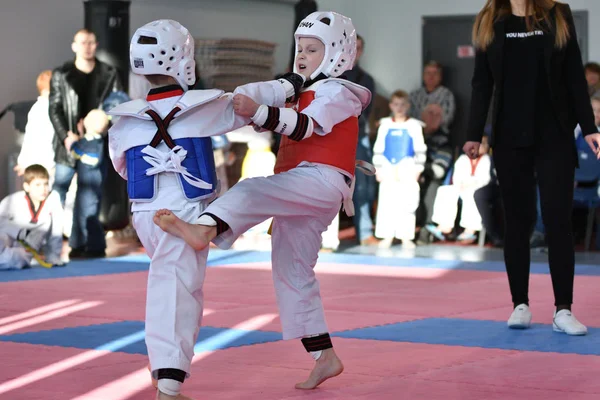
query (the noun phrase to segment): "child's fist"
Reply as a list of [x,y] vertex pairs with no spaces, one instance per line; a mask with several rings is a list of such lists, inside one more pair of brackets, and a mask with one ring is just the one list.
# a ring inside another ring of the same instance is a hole
[[259,105],[249,97],[242,94],[236,94],[233,98],[233,104],[234,112],[239,115],[246,117],[250,117],[254,116],[259,107]]

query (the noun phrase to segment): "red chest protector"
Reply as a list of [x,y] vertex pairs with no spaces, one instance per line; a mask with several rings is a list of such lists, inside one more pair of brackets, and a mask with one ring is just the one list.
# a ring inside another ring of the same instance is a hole
[[[358,141],[358,117],[351,117],[334,126],[331,132],[324,136],[313,133],[309,138],[298,141],[293,141],[286,136],[282,136],[275,167],[275,173],[285,172],[297,166],[304,161],[330,165],[345,171],[354,176],[356,152]],[[315,91],[309,90],[301,93],[295,108],[298,112],[302,112],[315,99]]]

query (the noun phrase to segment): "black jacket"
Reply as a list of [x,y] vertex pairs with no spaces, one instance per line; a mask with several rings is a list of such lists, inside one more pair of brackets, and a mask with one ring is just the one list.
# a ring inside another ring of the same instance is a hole
[[[549,34],[544,36],[544,62],[553,109],[561,128],[564,133],[572,138],[574,130],[579,123],[585,135],[597,132],[592,109],[580,51],[574,26],[573,18],[569,5],[557,3],[551,11],[550,20],[554,21],[555,12],[562,12],[569,26],[570,36],[567,45],[558,50],[554,45],[556,30],[553,22]],[[493,94],[492,113],[492,137],[495,137],[498,124],[498,107],[502,98],[503,66],[503,48],[505,37],[505,19],[500,19],[494,25],[494,40],[485,51],[476,50],[475,67],[472,82],[472,92],[470,114],[467,135],[467,141],[473,141],[480,142],[483,134],[490,103]]]
[[[76,160],[69,154],[64,146],[64,140],[67,136],[68,130],[77,134],[77,124],[79,120],[85,116],[81,115],[79,108],[79,99],[70,81],[70,75],[75,68],[74,61],[70,61],[53,71],[50,85],[49,108],[50,119],[55,130],[55,135],[53,141],[55,153],[55,161],[60,164],[68,165],[74,168]],[[96,59],[96,70],[98,82],[97,104],[100,106],[104,100],[111,92],[115,91],[122,90],[121,83],[118,76],[117,69]]]

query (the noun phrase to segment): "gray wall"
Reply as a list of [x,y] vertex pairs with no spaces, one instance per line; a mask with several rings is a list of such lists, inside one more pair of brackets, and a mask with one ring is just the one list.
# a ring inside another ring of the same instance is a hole
[[[367,43],[362,65],[375,77],[378,91],[386,95],[399,88],[411,90],[419,85],[421,70],[421,20],[422,16],[469,14],[477,14],[485,0],[454,0],[450,2],[438,0],[317,0],[320,10],[330,9],[350,16]],[[55,67],[72,57],[70,46],[73,33],[83,25],[83,0],[2,0],[2,10],[0,14],[0,48],[3,52],[0,67],[0,108],[10,102],[36,98],[35,79],[40,70]],[[131,13],[131,29],[158,18],[171,18],[179,21],[188,27],[194,36],[207,38],[232,37],[244,37],[270,41],[278,44],[276,55],[276,72],[283,72],[286,67],[292,42],[293,3],[289,1],[265,0],[132,0]],[[571,7],[576,10],[589,10],[589,52],[591,60],[600,60],[600,0],[570,0]],[[5,196],[6,158],[13,141],[12,115],[0,122],[0,196]]]

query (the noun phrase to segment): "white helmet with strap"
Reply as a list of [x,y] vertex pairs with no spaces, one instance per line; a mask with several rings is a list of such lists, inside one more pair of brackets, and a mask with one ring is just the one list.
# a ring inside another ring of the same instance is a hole
[[188,90],[188,85],[193,85],[196,80],[195,74],[194,41],[188,30],[178,22],[173,20],[156,20],[145,25],[136,30],[131,40],[130,47],[130,62],[133,73],[144,75],[164,75],[174,77],[184,90]]
[[[301,21],[294,34],[296,48],[298,44],[299,37],[311,37],[319,39],[325,46],[325,54],[322,62],[309,78],[310,81],[322,73],[329,77],[337,77],[347,70],[352,69],[356,55],[356,32],[351,19],[335,12],[314,12]],[[296,64],[294,62],[294,72],[298,73]]]

